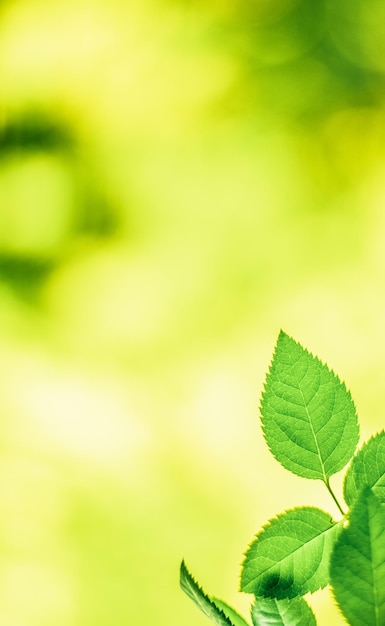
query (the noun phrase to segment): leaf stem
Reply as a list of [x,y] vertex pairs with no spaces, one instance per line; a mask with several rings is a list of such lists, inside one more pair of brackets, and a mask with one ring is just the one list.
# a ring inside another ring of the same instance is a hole
[[327,489],[332,497],[339,510],[344,517],[345,515],[345,513],[340,504],[332,489],[330,485],[329,479],[325,479],[324,481]]

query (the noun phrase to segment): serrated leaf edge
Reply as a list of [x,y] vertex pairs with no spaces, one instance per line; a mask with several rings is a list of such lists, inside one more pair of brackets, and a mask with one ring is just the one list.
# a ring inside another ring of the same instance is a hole
[[[230,612],[230,616],[228,616],[230,620],[232,619],[231,615],[235,616],[238,621],[239,619],[242,623],[243,621],[244,626],[249,626],[248,622],[243,617],[240,613],[226,602],[220,599],[215,596],[211,596],[211,600],[216,604],[218,608],[225,612],[223,608],[221,607],[223,606]],[[219,602],[219,607],[218,605]]]
[[[203,591],[202,587],[196,581],[188,569],[183,558],[180,567],[180,587],[186,594],[201,610],[210,620],[211,618],[204,609],[204,603],[199,602],[201,598],[210,605],[214,612],[216,612],[221,620],[229,626],[235,626],[228,616],[215,604],[215,601]],[[191,587],[195,595],[191,595],[187,590],[188,585]],[[188,584],[186,584],[186,580]]]
[[362,443],[361,448],[357,449],[353,457],[350,462],[345,474],[343,484],[343,496],[346,503],[351,508],[354,504],[358,498],[363,488],[366,486],[372,489],[375,487],[376,483],[373,485],[362,485],[359,491],[357,488],[357,494],[356,499],[351,502],[350,504],[347,502],[345,488],[346,490],[346,484],[348,479],[348,475],[353,471],[353,466],[358,458],[374,440],[381,436],[385,436],[385,429],[382,429],[370,437],[369,439]]
[[[254,536],[243,554],[244,558],[241,564],[240,586],[239,591],[246,593],[253,593],[245,590],[242,587],[242,576],[247,557],[249,552],[261,535],[276,521],[286,515],[293,512],[310,510],[313,511],[317,511],[329,517],[331,524],[330,528],[322,532],[327,532],[336,526],[344,524],[344,520],[336,521],[333,518],[328,512],[323,510],[318,507],[310,506],[304,506],[300,507],[293,507],[284,511],[269,519]],[[320,586],[319,589],[325,588],[328,584]],[[306,594],[299,594],[294,597],[301,597]],[[321,535],[321,534],[311,540],[312,541]],[[295,552],[301,548],[297,548],[292,554]]]
[[[281,329],[277,339],[263,385],[263,389],[260,397],[259,406],[260,421],[263,437],[270,452],[276,461],[285,469],[298,476],[299,475],[285,467],[282,461],[278,459],[273,452],[268,442],[266,435],[263,415],[262,414],[262,406],[267,390],[267,381],[271,373],[277,351],[278,346],[283,337],[286,337],[292,341],[298,346],[309,356],[317,361],[330,372],[332,373],[338,383],[346,392],[348,394],[353,406],[357,419],[358,435],[359,433],[359,429],[357,408],[351,393],[345,382],[335,372],[328,364],[310,351],[290,335]],[[320,480],[326,482],[320,477],[316,478],[313,480]]]

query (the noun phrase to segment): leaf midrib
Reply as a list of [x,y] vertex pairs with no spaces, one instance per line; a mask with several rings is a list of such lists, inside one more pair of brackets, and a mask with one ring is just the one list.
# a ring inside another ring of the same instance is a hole
[[[276,561],[275,565],[270,566],[265,570],[264,570],[259,574],[258,578],[266,574],[267,573],[279,564],[283,563],[287,560],[291,558],[297,551],[302,549],[309,544],[318,539],[323,535],[334,529],[337,525],[342,522],[337,522],[328,528],[320,532],[317,536],[313,537],[296,548],[288,555],[279,561]],[[255,557],[256,558],[251,560],[256,560],[260,557]]]
[[[301,386],[301,382],[297,375],[296,369],[294,369],[295,377],[297,381],[298,386],[303,402],[303,406],[306,412],[311,430],[312,435],[316,446],[317,452],[321,467],[323,476],[323,481],[326,485],[328,478],[325,469],[324,463],[322,458],[320,449],[316,435],[308,408]],[[318,385],[317,391],[314,393],[313,398],[319,389],[320,385]]]

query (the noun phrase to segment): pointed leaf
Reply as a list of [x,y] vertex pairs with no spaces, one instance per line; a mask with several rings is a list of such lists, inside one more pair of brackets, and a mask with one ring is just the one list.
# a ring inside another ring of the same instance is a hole
[[344,483],[344,497],[347,504],[351,506],[358,496],[364,486],[369,486],[381,502],[385,502],[385,433],[383,430],[365,443],[353,459],[351,464],[347,472]]
[[241,590],[259,596],[279,598],[292,598],[325,587],[329,581],[329,558],[342,523],[335,524],[328,514],[316,508],[310,507],[303,507],[290,510],[271,520],[256,537],[246,553],[241,574]]
[[281,331],[267,378],[261,404],[262,425],[266,441],[273,455],[285,468],[303,477],[328,481],[329,477],[344,467],[354,453],[358,440],[358,425],[355,407],[351,397],[345,386],[332,371],[317,358],[313,356],[297,342]]
[[220,610],[221,609],[229,618],[235,626],[249,626],[248,622],[234,609],[229,605],[225,602],[215,597],[210,598]]
[[252,617],[254,626],[316,626],[316,620],[313,611],[303,598],[297,598],[279,600],[267,598],[262,598],[258,597],[252,608]]
[[349,526],[343,529],[336,544],[332,555],[330,572],[333,591],[340,608],[351,626],[383,626],[385,622],[385,509],[369,487],[365,487],[359,496],[351,512]]
[[218,626],[237,626],[211,598],[206,594],[204,592],[194,579],[188,570],[183,560],[180,567],[180,585],[183,590],[201,610],[204,614],[212,620]]

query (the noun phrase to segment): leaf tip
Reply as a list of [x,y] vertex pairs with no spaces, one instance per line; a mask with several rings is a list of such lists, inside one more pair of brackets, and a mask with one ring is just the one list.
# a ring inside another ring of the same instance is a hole
[[179,573],[179,579],[180,585],[183,590],[185,590],[186,581],[187,582],[195,582],[191,574],[188,569],[186,564],[184,558],[183,558],[180,564]]

